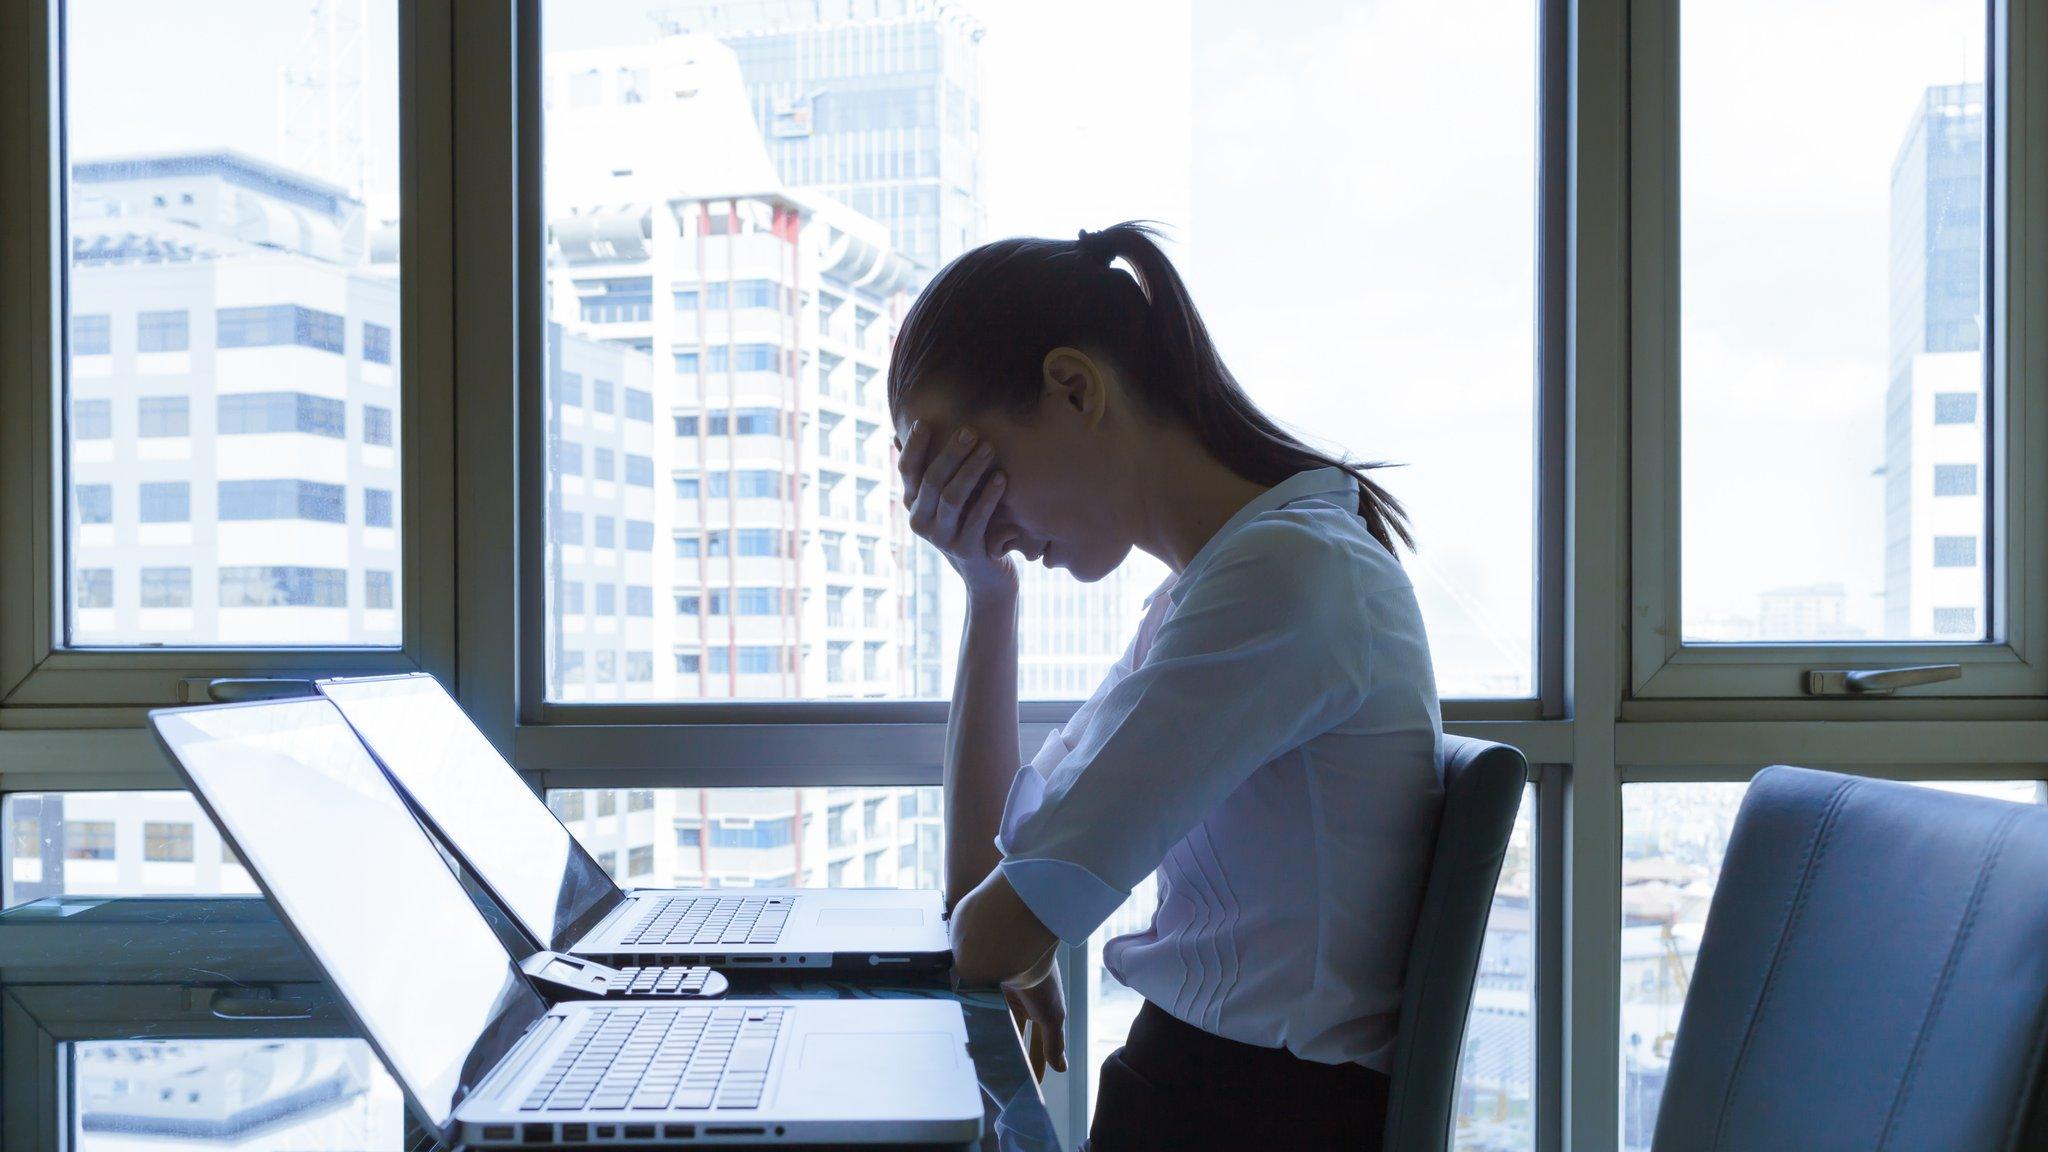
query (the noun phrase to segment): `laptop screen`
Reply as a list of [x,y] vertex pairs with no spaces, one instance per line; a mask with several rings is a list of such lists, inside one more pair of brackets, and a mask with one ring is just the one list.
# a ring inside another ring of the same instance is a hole
[[546,1009],[405,804],[332,704],[316,698],[252,704],[160,711],[150,716],[160,738],[216,824],[352,1010],[363,1030],[439,1135],[445,1135],[456,1107]]
[[319,682],[317,689],[337,704],[363,740],[471,872],[539,947],[566,951],[620,899],[616,885],[430,675],[416,675]]

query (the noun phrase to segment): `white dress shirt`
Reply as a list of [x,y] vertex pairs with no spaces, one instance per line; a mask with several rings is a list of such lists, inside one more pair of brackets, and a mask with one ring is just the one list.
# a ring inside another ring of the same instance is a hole
[[1128,650],[1089,699],[1012,782],[997,840],[1004,876],[1041,921],[1064,941],[1079,945],[1156,869],[1158,901],[1150,927],[1109,941],[1104,962],[1116,978],[1171,1015],[1213,1034],[1323,1062],[1390,1068],[1407,951],[1424,886],[1442,798],[1439,707],[1424,629],[1410,579],[1357,514],[1357,482],[1335,467],[1299,473],[1250,501],[1146,601],[1146,614]]

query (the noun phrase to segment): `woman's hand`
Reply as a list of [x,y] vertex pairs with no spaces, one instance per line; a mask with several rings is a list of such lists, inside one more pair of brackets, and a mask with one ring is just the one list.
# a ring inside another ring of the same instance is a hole
[[966,426],[935,447],[930,425],[915,422],[898,458],[911,530],[936,546],[961,576],[971,600],[1002,594],[1014,595],[1018,587],[1018,569],[1007,553],[990,556],[986,530],[1005,489],[1006,479],[994,466],[992,450]]
[[1031,1026],[1027,1033],[1027,1054],[1035,1077],[1042,1080],[1048,1065],[1053,1071],[1066,1072],[1067,1064],[1064,1043],[1065,1004],[1057,964],[1052,964],[1042,980],[1027,988],[1004,987],[1005,997],[1020,1028],[1028,1021]]

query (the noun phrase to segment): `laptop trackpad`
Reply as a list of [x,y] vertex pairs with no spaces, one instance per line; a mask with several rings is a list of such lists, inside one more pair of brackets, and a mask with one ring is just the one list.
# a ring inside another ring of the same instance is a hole
[[916,908],[890,908],[834,907],[820,910],[816,922],[820,927],[841,928],[875,927],[906,928],[922,927],[925,919],[923,910]]
[[801,1051],[798,1065],[806,1072],[828,1073],[840,1070],[870,1074],[876,1069],[934,1071],[955,1067],[960,1054],[959,1040],[944,1033],[868,1032],[864,1033],[813,1033],[807,1037]]

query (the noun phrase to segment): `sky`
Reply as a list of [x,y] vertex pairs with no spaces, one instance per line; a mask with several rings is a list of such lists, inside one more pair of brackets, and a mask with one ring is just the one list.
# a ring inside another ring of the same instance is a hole
[[[1412,512],[1420,549],[1410,560],[1448,693],[1527,690],[1532,628],[1536,5],[1498,0],[1297,0],[1281,7],[1208,0],[971,0],[988,32],[981,43],[984,177],[990,235],[1061,235],[1135,216],[1159,220],[1226,358],[1256,401],[1324,447],[1401,465],[1380,475]],[[1719,0],[1684,7],[1684,596],[1687,619],[1749,614],[1766,588],[1831,581],[1849,585],[1852,618],[1876,627],[1882,569],[1882,401],[1887,376],[1888,172],[1923,86],[1982,77],[1982,5],[1948,0],[1874,0],[1846,9],[1820,0]],[[307,5],[273,0],[213,0],[207,22],[147,0],[72,0],[69,139],[75,156],[225,145],[278,158],[278,72],[308,27]],[[395,185],[395,20],[390,3],[368,6],[373,197]],[[548,5],[549,49],[642,41],[652,33],[647,0]]]

